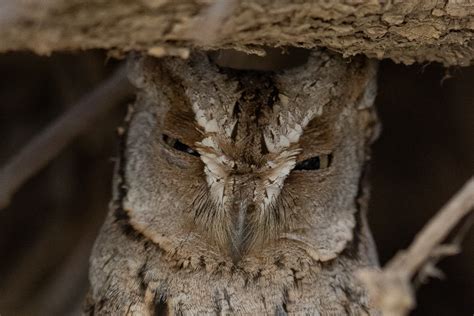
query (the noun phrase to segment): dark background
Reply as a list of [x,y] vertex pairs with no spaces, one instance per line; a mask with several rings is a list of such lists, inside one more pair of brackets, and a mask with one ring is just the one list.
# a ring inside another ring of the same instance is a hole
[[[374,146],[372,170],[372,196],[369,219],[378,246],[381,262],[385,263],[400,249],[407,247],[415,235],[435,212],[455,193],[474,172],[474,68],[444,68],[437,64],[405,66],[385,61],[381,65],[379,77],[379,94],[376,102],[383,126],[382,135]],[[16,315],[70,315],[79,313],[82,297],[87,289],[87,264],[90,248],[107,210],[109,200],[114,157],[117,151],[116,128],[120,124],[126,108],[124,103],[90,126],[89,131],[77,139],[15,195],[11,205],[0,212],[0,312],[1,316]],[[56,54],[50,57],[40,57],[24,53],[0,55],[0,166],[45,126],[110,74],[118,62],[107,58],[102,52],[93,51],[79,54]],[[445,280],[431,279],[417,291],[418,307],[411,315],[472,315],[474,311],[474,234],[471,228],[464,241],[462,254],[442,260],[439,266],[446,274]]]

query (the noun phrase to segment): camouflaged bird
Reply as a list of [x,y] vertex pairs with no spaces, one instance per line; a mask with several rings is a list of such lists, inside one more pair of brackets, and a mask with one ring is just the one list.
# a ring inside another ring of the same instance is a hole
[[129,63],[130,78],[139,90],[137,100],[130,110],[122,132],[122,147],[115,177],[114,196],[110,212],[95,245],[91,258],[90,276],[91,286],[85,312],[94,315],[374,315],[366,294],[352,273],[359,268],[378,264],[366,218],[367,190],[364,184],[370,145],[377,135],[377,122],[374,108],[376,64],[364,58],[344,59],[339,55],[322,50],[313,50],[304,65],[279,71],[247,71],[218,67],[204,52],[193,52],[188,60],[169,58],[134,57]]

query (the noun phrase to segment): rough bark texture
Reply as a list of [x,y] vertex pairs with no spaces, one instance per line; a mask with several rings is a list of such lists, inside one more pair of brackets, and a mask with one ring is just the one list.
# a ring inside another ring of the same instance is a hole
[[239,1],[229,0],[214,1],[208,0],[116,0],[112,1],[96,0],[42,0],[23,0],[19,1],[6,1],[1,4],[0,25],[0,51],[29,49],[41,54],[48,54],[54,51],[100,48],[112,50],[121,53],[132,50],[141,50],[153,55],[187,55],[187,47],[197,47],[206,49],[227,48],[261,52],[257,46],[298,46],[308,48],[324,46],[340,52],[347,56],[363,53],[370,57],[387,58],[408,64],[415,62],[437,61],[447,65],[468,65],[474,63],[474,4],[472,0],[371,0],[359,1],[243,0]]

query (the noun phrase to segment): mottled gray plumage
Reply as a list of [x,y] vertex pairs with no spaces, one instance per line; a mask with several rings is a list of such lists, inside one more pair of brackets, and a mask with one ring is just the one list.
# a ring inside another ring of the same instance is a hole
[[136,58],[130,62],[131,79],[141,91],[127,118],[120,157],[116,172],[114,202],[93,251],[90,271],[91,289],[85,312],[100,315],[206,315],[210,314],[255,315],[356,315],[373,314],[365,293],[352,273],[360,267],[378,265],[365,216],[367,193],[363,184],[370,144],[377,135],[376,118],[372,105],[375,94],[375,65],[361,57],[350,61],[325,51],[313,51],[306,65],[278,72],[258,72],[221,69],[212,63],[205,53],[194,52],[188,61],[175,58]]

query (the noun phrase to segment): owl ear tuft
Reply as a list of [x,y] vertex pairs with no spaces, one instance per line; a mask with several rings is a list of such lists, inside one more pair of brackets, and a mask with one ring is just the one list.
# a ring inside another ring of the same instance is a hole
[[365,75],[367,79],[363,91],[355,103],[356,108],[359,112],[359,116],[362,121],[361,128],[367,132],[365,138],[368,145],[372,144],[379,137],[381,130],[381,125],[378,118],[377,112],[374,105],[377,93],[377,82],[378,62],[374,60],[367,60],[367,67]]
[[373,106],[377,92],[377,78],[378,62],[370,60],[368,63],[367,75],[368,79],[364,91],[356,103],[356,108],[359,110],[367,109]]

